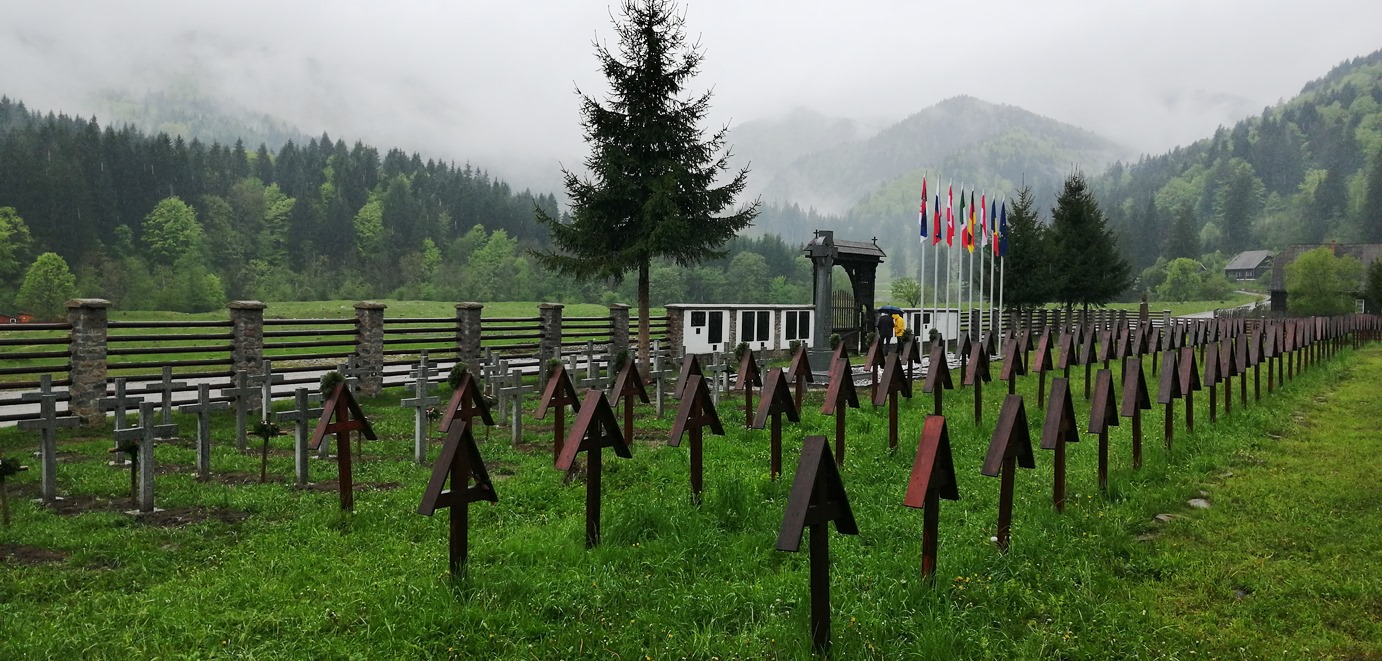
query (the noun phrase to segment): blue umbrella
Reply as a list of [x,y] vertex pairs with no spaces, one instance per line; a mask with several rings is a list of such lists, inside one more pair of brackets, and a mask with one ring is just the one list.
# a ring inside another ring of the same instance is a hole
[[883,305],[878,308],[878,312],[884,312],[890,314],[896,314],[900,315],[903,314],[903,311],[900,307],[892,305]]

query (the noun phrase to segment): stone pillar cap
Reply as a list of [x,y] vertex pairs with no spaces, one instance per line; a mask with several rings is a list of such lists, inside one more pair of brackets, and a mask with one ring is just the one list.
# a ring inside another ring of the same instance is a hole
[[96,298],[75,298],[68,300],[65,304],[67,308],[108,308],[111,304],[109,300]]
[[619,303],[614,303],[607,306],[612,310],[626,310],[630,309],[630,305]]
[[465,309],[467,310],[472,309],[479,309],[483,308],[483,304],[476,302],[462,302],[455,305],[456,309],[460,310]]
[[268,306],[264,303],[259,301],[247,300],[242,300],[238,301],[232,301],[227,304],[228,309],[249,310],[262,310]]
[[539,309],[564,309],[564,304],[560,303],[545,302],[538,305]]
[[383,303],[375,301],[361,301],[354,304],[354,308],[358,310],[382,310],[387,308],[387,305]]

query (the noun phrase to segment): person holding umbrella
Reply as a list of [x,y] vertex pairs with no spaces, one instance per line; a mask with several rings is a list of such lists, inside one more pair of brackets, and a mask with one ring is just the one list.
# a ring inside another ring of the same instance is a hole
[[902,310],[896,306],[890,305],[884,305],[879,308],[880,315],[877,325],[877,330],[882,346],[886,350],[895,337],[899,342],[905,330],[905,323],[902,316]]

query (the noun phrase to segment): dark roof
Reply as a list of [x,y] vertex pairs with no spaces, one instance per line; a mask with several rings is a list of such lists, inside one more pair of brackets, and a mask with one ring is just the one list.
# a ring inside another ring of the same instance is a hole
[[[1293,245],[1285,248],[1278,253],[1273,262],[1269,291],[1285,291],[1285,268],[1303,253],[1322,247],[1329,247],[1324,245]],[[1382,244],[1341,244],[1334,246],[1336,256],[1342,256],[1347,255],[1355,258],[1363,265],[1365,278],[1366,268],[1373,262],[1382,258]],[[1359,289],[1363,288],[1361,279]]]
[[[837,239],[832,239],[832,243],[836,250],[836,255],[882,258],[887,256],[875,243]],[[809,252],[810,247],[817,244],[821,240],[819,236],[805,243],[804,250]]]
[[1253,251],[1244,251],[1235,256],[1224,268],[1226,270],[1254,270],[1261,266],[1264,261],[1272,258],[1272,252],[1268,250],[1255,250]]

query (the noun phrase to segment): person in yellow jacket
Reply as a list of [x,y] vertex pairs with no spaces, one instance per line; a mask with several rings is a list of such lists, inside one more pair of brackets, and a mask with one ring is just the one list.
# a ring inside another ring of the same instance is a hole
[[892,315],[893,325],[893,333],[895,340],[900,341],[905,331],[905,323],[901,315],[893,313]]

